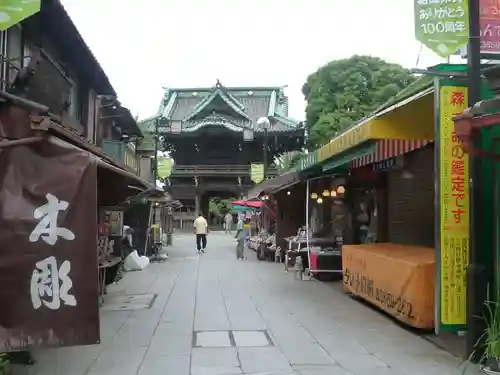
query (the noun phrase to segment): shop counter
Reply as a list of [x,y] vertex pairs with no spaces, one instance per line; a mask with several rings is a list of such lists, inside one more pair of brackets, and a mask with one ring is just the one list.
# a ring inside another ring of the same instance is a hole
[[342,266],[344,275],[343,280],[345,290],[375,305],[404,323],[416,328],[425,329],[434,329],[435,299],[435,250],[432,248],[386,243],[379,244],[344,245],[342,249]]

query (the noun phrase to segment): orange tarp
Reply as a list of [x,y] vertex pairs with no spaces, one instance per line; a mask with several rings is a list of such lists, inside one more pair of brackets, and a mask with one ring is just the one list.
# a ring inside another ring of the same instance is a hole
[[409,325],[417,328],[428,329],[434,328],[435,300],[435,250],[431,248],[383,243],[378,244],[354,245],[344,245],[342,249],[342,258],[344,277],[344,288],[351,293],[364,299],[382,309],[399,320]]

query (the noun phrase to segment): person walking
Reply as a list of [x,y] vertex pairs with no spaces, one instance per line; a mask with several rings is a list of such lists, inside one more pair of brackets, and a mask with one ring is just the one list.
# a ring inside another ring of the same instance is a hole
[[235,237],[237,241],[236,252],[237,259],[244,259],[244,242],[245,238],[244,227],[243,215],[239,215],[238,220],[237,227],[237,231]]
[[233,217],[229,212],[225,215],[224,219],[225,223],[225,234],[230,233],[231,235],[233,222]]
[[207,243],[208,224],[202,213],[200,211],[199,215],[194,222],[194,224],[196,235],[196,241],[198,254],[205,253],[205,250]]

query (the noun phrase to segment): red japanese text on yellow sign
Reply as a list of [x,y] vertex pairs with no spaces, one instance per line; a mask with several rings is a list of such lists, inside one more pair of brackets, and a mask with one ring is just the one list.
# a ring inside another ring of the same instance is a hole
[[441,324],[448,325],[461,325],[466,323],[466,268],[468,263],[469,243],[469,161],[468,156],[463,150],[454,130],[453,116],[462,112],[467,106],[467,88],[463,87],[442,86],[440,90],[440,203],[441,241],[440,245],[441,263],[441,289],[440,303],[441,311]]

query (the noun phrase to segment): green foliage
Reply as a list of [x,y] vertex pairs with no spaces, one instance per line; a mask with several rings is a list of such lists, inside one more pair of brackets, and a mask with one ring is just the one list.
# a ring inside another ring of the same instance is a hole
[[498,295],[495,301],[485,301],[485,314],[484,318],[486,327],[481,336],[476,344],[476,350],[471,355],[463,368],[462,374],[470,373],[470,365],[476,366],[469,361],[479,353],[476,351],[480,350],[481,356],[477,359],[479,364],[486,367],[495,366],[490,370],[499,371],[500,351],[500,295]]
[[11,372],[11,368],[7,353],[0,353],[0,375],[9,375]]
[[486,328],[484,334],[484,339],[485,351],[484,355],[486,359],[500,359],[500,307],[499,302],[486,302]]
[[216,217],[220,218],[224,217],[227,213],[231,211],[232,207],[232,202],[236,200],[236,198],[223,199],[217,198],[219,197],[214,197],[209,200],[209,210],[210,214]]
[[355,55],[348,59],[335,60],[320,68],[308,77],[307,81],[303,86],[302,91],[307,102],[306,114],[308,137],[307,145],[309,149],[317,148],[326,143],[339,132],[374,112],[380,106],[416,80],[410,72],[399,65],[388,63],[376,57]]

